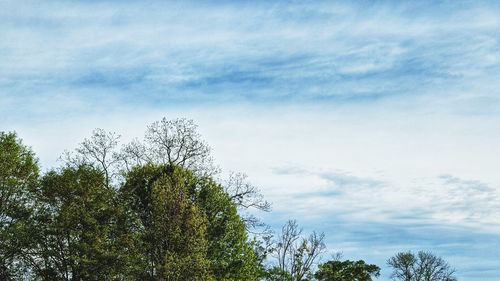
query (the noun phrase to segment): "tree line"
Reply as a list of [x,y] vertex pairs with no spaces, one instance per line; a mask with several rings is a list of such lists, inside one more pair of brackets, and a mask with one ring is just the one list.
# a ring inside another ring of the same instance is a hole
[[[380,276],[380,267],[361,261],[344,260],[338,255],[328,261],[318,264],[320,257],[326,253],[324,234],[314,232],[305,236],[295,220],[287,221],[279,233],[274,233],[262,222],[248,211],[252,208],[263,211],[270,211],[270,206],[258,189],[249,182],[244,174],[234,173],[226,180],[220,180],[220,169],[214,164],[209,147],[201,138],[193,121],[184,119],[168,120],[164,118],[148,126],[144,138],[119,146],[120,135],[97,129],[73,151],[65,152],[61,159],[61,165],[42,173],[35,153],[13,132],[0,132],[0,280],[41,280],[45,281],[122,280],[168,281],[187,280],[265,280],[288,281],[323,280],[338,281],[369,281]],[[455,281],[454,271],[446,261],[428,252],[401,252],[390,258],[387,263],[393,270],[392,279],[406,281]]]

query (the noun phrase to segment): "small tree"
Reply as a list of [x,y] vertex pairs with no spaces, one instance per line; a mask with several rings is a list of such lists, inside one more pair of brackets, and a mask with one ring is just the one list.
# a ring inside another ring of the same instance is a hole
[[318,270],[315,274],[315,278],[320,281],[372,281],[372,277],[380,277],[380,268],[373,264],[367,264],[364,260],[352,261],[348,260],[342,261],[338,259],[335,259],[319,265]]
[[409,251],[407,252],[401,252],[390,258],[387,262],[388,265],[393,268],[393,272],[391,276],[392,280],[409,281],[454,281],[458,280],[454,276],[455,270],[443,259],[429,252],[419,251],[416,255]]

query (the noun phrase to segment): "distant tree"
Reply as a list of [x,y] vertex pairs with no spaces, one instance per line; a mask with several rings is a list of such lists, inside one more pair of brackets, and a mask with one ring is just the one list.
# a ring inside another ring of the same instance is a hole
[[312,268],[319,256],[323,253],[326,248],[324,241],[324,233],[318,234],[314,232],[307,237],[302,237],[302,231],[295,220],[289,220],[283,227],[275,242],[274,256],[277,260],[277,266],[271,269],[271,280],[290,281],[305,281],[313,277]]
[[380,277],[380,268],[373,264],[368,264],[362,260],[355,261],[335,259],[319,265],[314,277],[319,281],[372,281],[372,277]]
[[24,254],[27,249],[27,245],[29,239],[27,230],[29,226],[33,209],[31,193],[35,189],[38,182],[39,168],[37,160],[33,152],[18,139],[16,133],[10,133],[0,132],[0,280],[19,280],[30,261]]
[[409,251],[410,252],[401,252],[390,258],[387,263],[393,270],[391,277],[394,280],[409,281],[454,281],[458,280],[454,276],[455,270],[443,259],[429,252],[419,251],[416,255]]

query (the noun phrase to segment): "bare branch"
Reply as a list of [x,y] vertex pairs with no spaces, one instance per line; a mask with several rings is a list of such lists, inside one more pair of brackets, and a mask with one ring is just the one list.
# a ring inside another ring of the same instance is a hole
[[305,239],[302,235],[302,231],[295,220],[289,220],[283,227],[281,232],[278,236],[275,242],[274,256],[277,258],[280,271],[284,274],[291,276],[292,280],[302,280],[311,274],[311,269],[320,255],[325,251],[326,247],[324,241],[324,233],[318,234],[314,232]]
[[107,186],[109,187],[112,180],[118,173],[118,168],[116,165],[119,160],[115,150],[117,146],[120,135],[113,132],[108,132],[102,129],[94,129],[90,138],[85,138],[83,142],[77,147],[73,153],[67,151],[62,157],[66,164],[71,165],[79,165],[83,164],[92,166],[97,169],[101,170],[104,174]]
[[264,211],[270,211],[271,206],[270,203],[265,200],[259,189],[247,181],[247,175],[242,173],[234,173],[234,172],[230,174],[229,179],[225,183],[224,188],[231,198],[238,206],[246,209],[251,208],[255,208]]

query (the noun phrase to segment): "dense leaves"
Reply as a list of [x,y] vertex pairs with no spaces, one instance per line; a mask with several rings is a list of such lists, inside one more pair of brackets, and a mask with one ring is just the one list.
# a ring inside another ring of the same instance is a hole
[[31,193],[36,186],[38,179],[39,168],[33,152],[18,139],[15,133],[6,133],[0,132],[0,280],[8,280],[20,278],[26,266],[27,261],[21,258],[22,250],[29,237],[28,238],[29,219],[33,210]]
[[211,276],[209,269],[210,262],[207,256],[208,245],[207,228],[207,216],[195,201],[195,191],[197,179],[193,174],[186,170],[176,166],[160,166],[148,165],[136,167],[129,173],[126,183],[121,190],[121,195],[130,209],[130,220],[135,221],[130,231],[137,233],[133,236],[138,238],[139,251],[141,255],[141,260],[145,261],[139,277],[148,280],[209,280]]
[[[256,280],[260,270],[256,255],[245,231],[245,226],[228,194],[224,192],[223,188],[208,177],[202,177],[196,176],[191,172],[178,166],[147,165],[137,167],[129,173],[126,183],[121,190],[121,195],[132,211],[131,218],[138,224],[134,229],[138,230],[144,258],[147,262],[145,271],[150,279],[156,280],[165,264],[166,268],[172,268],[170,260],[165,260],[165,256],[174,257],[182,254],[186,261],[197,261],[195,265],[187,263],[185,269],[180,270],[184,272],[207,272],[200,280],[211,278],[218,280]],[[196,280],[196,276],[183,277],[178,280]],[[176,258],[177,267],[182,259]]]
[[320,281],[372,281],[372,277],[378,277],[380,274],[380,268],[375,265],[366,263],[362,260],[354,261],[347,260],[343,261],[337,260],[333,260],[319,265],[319,269],[315,274],[316,279]]
[[41,187],[36,194],[37,205],[34,224],[36,232],[34,236],[36,244],[31,246],[34,251],[32,257],[35,262],[35,273],[44,280],[106,280],[119,270],[117,260],[120,255],[113,238],[114,226],[117,220],[117,213],[113,203],[114,192],[106,187],[105,177],[99,171],[87,166],[81,166],[76,168],[68,167],[55,171],[50,171],[42,178]]
[[208,226],[209,248],[209,256],[212,262],[211,268],[217,280],[257,280],[260,273],[258,258],[251,244],[249,243],[244,223],[238,214],[236,206],[233,202],[228,194],[224,192],[222,187],[214,182],[209,178],[205,178],[201,183],[199,187],[197,200],[207,216],[209,222]]

